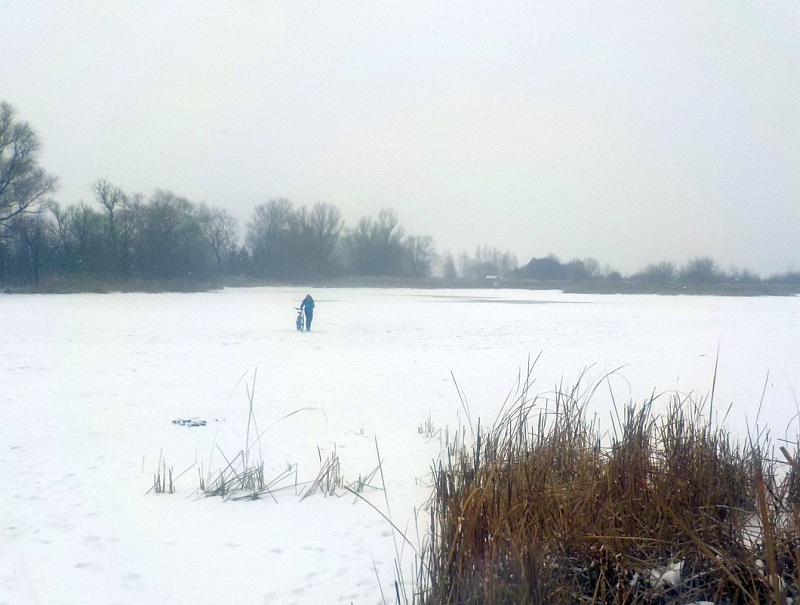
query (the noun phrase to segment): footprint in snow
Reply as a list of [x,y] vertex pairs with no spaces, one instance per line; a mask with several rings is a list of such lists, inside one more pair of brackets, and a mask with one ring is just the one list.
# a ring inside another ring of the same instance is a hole
[[141,589],[142,581],[142,576],[135,573],[125,574],[122,578],[121,585],[125,588],[133,590],[137,590]]
[[83,542],[87,547],[96,548],[100,546],[101,538],[98,536],[91,535],[84,537]]

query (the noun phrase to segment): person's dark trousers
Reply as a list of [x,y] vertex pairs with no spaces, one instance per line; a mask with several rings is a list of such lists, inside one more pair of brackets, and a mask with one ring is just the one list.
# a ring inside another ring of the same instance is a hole
[[310,330],[313,318],[313,311],[307,309],[305,310],[306,324],[306,328],[305,326],[306,332]]

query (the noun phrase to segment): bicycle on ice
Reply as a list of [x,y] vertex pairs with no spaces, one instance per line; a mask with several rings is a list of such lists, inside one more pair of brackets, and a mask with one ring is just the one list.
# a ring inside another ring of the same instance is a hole
[[305,315],[303,309],[299,307],[294,307],[298,312],[296,319],[296,329],[301,332],[305,330]]

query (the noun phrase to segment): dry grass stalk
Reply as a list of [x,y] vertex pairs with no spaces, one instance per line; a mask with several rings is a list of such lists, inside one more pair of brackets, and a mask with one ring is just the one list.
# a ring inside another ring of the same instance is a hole
[[151,487],[146,493],[152,491],[157,494],[168,493],[170,494],[174,493],[173,474],[173,468],[171,467],[167,469],[165,460],[163,456],[163,449],[159,455],[156,474],[153,477],[153,484]]
[[357,480],[350,482],[346,481],[341,471],[341,461],[335,448],[324,461],[320,454],[320,470],[316,478],[302,490],[301,501],[316,493],[321,493],[326,496],[339,496],[349,492],[355,495],[361,494],[367,488],[382,489],[372,483],[381,468],[380,460],[377,467],[367,474],[359,474]]

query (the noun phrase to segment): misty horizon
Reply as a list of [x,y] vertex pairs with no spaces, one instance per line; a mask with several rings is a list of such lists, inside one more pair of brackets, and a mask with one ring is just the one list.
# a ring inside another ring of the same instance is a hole
[[234,212],[243,233],[255,206],[281,196],[302,207],[321,202],[339,207],[348,226],[387,207],[396,209],[407,235],[432,235],[439,253],[470,253],[483,244],[515,253],[521,263],[552,254],[563,260],[593,258],[627,275],[664,260],[679,266],[693,257],[711,257],[724,269],[733,266],[769,275],[800,268],[800,7],[790,2],[765,5],[693,3],[463,4],[387,5],[266,3],[245,8],[201,3],[88,3],[35,1],[7,8],[0,30],[0,95],[36,130],[42,142],[41,165],[61,180],[55,199],[64,206],[91,200],[90,184],[103,177],[129,193],[161,189]]

